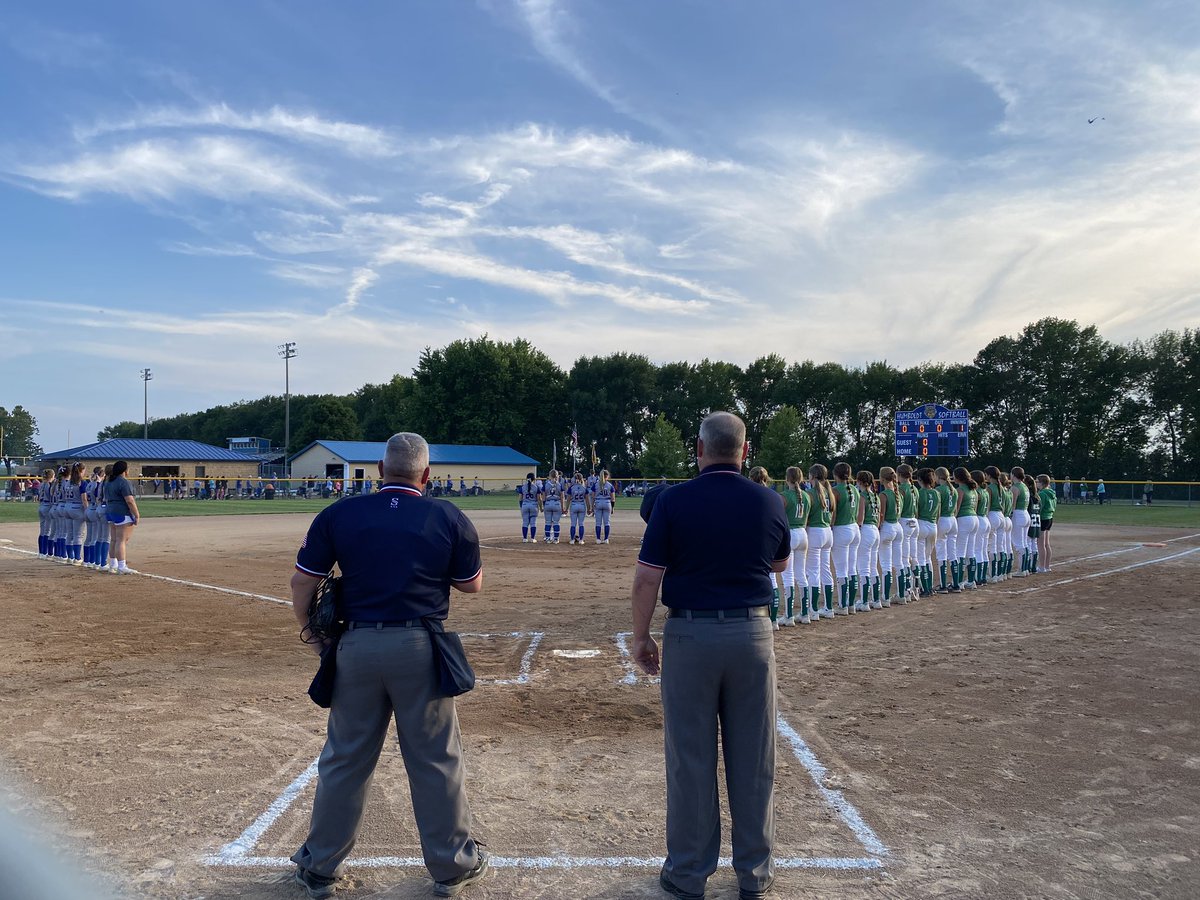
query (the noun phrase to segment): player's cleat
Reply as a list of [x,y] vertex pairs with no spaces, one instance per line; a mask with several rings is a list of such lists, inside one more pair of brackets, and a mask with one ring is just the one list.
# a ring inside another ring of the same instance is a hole
[[583,538],[579,538],[577,542],[577,544],[581,546],[585,544],[585,540]]
[[805,613],[793,621],[802,624],[811,624],[811,619],[808,613]]
[[872,600],[869,605],[869,609],[876,610],[883,608],[881,600]]
[[330,897],[335,893],[337,879],[318,875],[298,865],[294,875],[294,880],[303,887],[311,900],[323,900]]
[[118,574],[126,575],[135,574],[140,574],[138,571],[131,568],[125,567],[127,568],[120,568],[116,570]]
[[434,882],[434,892],[435,896],[448,897],[455,896],[475,883],[485,878],[490,873],[490,859],[487,853],[480,849],[479,856],[479,861],[475,868],[469,872],[454,879],[442,882]]
[[603,544],[607,545],[611,542],[609,538],[604,538],[602,542]]
[[791,627],[796,625],[796,619],[793,617],[783,617],[778,620],[778,625],[785,627]]
[[77,567],[81,567],[83,564],[81,560],[77,559],[71,560],[71,565]]

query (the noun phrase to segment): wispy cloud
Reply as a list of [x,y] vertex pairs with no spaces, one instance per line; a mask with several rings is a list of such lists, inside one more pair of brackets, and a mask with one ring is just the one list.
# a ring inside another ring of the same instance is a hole
[[88,143],[97,137],[111,134],[160,130],[185,130],[214,129],[253,132],[301,141],[332,145],[350,154],[368,157],[388,157],[398,153],[398,146],[390,135],[382,129],[360,124],[326,119],[314,113],[302,113],[275,106],[263,112],[239,112],[222,103],[191,109],[164,107],[143,110],[130,117],[114,121],[103,121],[77,127],[74,132],[77,140]]
[[86,151],[66,162],[18,166],[14,173],[30,188],[52,196],[75,200],[97,193],[120,194],[136,200],[173,200],[186,195],[202,195],[223,200],[244,201],[251,198],[276,197],[327,207],[341,206],[338,199],[308,181],[293,161],[247,141],[221,136],[201,136],[178,139],[149,138],[108,150]]

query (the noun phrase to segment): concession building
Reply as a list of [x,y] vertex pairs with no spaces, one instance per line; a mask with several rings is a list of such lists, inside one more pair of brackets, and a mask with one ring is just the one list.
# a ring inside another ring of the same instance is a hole
[[[527,473],[538,468],[535,460],[509,447],[497,446],[429,444],[431,475],[439,479],[452,478],[456,490],[461,479],[471,486],[476,477],[487,490],[503,489],[505,485],[513,487],[523,481]],[[367,478],[378,479],[377,462],[384,456],[386,442],[340,441],[316,440],[290,458],[290,470],[293,478],[331,478],[357,482]]]
[[259,475],[261,461],[251,454],[189,440],[116,438],[43,454],[36,459],[39,466],[52,467],[84,461],[89,472],[96,464],[101,466],[123,459],[128,462],[130,478],[226,478],[237,479],[253,478]]

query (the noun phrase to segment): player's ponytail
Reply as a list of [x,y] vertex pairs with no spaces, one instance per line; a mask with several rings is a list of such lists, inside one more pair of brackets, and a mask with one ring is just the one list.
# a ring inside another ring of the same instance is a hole
[[970,473],[973,482],[973,486],[977,488],[983,488],[985,484],[984,473],[980,470],[974,470]]
[[973,479],[971,473],[964,467],[959,466],[954,471],[954,479],[961,485],[969,489],[975,489],[977,485]]
[[1025,482],[1026,474],[1022,466],[1014,466],[1011,470],[1011,476],[1014,481],[1023,483]]
[[786,469],[785,476],[785,480],[788,487],[799,493],[803,472],[798,466],[791,466]]
[[992,465],[985,468],[983,473],[994,482],[1000,485],[1001,481],[1001,474],[997,466]]
[[771,480],[768,472],[766,468],[762,466],[754,466],[749,473],[749,478],[756,483],[768,487],[770,486]]
[[935,483],[934,474],[933,470],[929,468],[921,468],[916,473],[919,482],[926,488],[933,488]]
[[823,511],[829,511],[832,507],[831,489],[828,484],[828,469],[822,464],[817,463],[812,465],[807,473],[820,499]]
[[897,475],[896,470],[889,466],[885,466],[880,469],[879,475],[879,479],[885,486],[890,486],[894,485],[897,479]]
[[834,466],[833,472],[835,477],[842,482],[849,482],[852,474],[852,468],[847,462],[840,462]]

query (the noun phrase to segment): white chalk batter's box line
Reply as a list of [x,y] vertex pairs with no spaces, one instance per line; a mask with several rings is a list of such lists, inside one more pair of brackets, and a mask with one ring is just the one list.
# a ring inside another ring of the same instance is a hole
[[[776,858],[775,864],[778,869],[879,870],[890,852],[841,791],[825,786],[828,772],[796,730],[780,715],[776,720],[777,733],[787,743],[795,758],[806,771],[822,800],[831,807],[851,832],[867,855],[842,857],[798,857]],[[314,760],[239,836],[202,860],[208,866],[255,868],[285,868],[293,865],[289,858],[251,855],[257,844],[276,821],[290,809],[318,773],[318,760]],[[512,856],[496,855],[491,857],[492,866],[499,868],[535,869],[657,869],[663,860],[630,856]],[[346,866],[364,868],[424,868],[424,861],[418,857],[375,856],[347,859]],[[720,858],[720,866],[731,866],[730,858]]]

